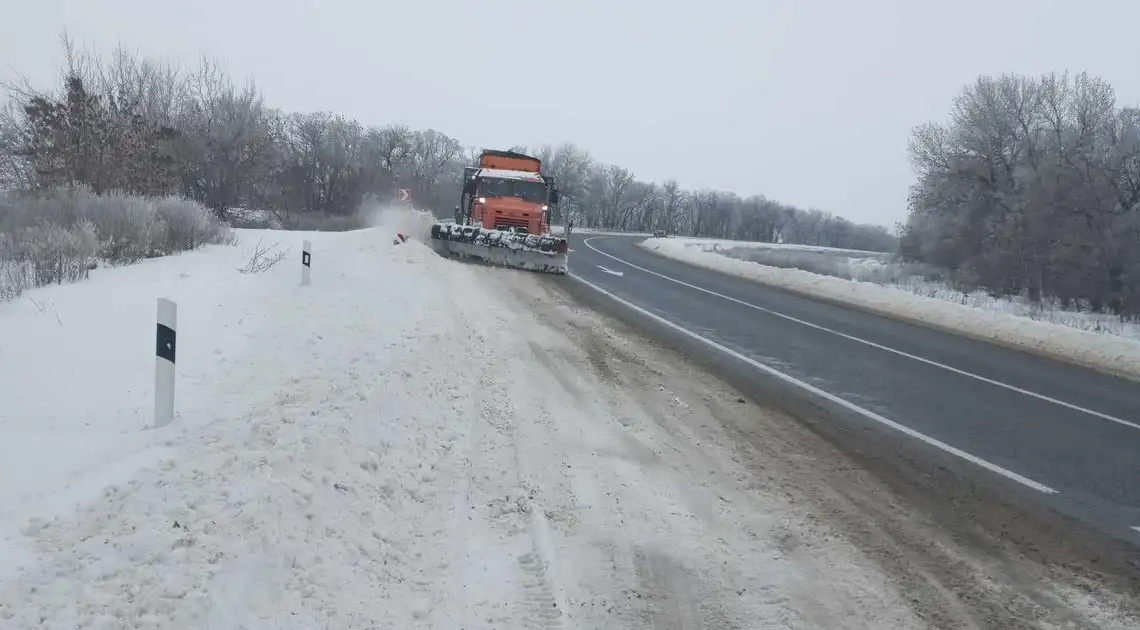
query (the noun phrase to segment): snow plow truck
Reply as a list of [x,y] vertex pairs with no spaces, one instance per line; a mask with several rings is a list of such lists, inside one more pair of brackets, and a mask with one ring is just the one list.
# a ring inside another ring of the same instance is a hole
[[456,207],[454,219],[433,223],[430,236],[436,245],[454,257],[478,260],[489,264],[548,273],[566,274],[568,262],[568,243],[564,237],[551,234],[550,227],[551,208],[558,203],[559,193],[553,177],[541,173],[541,161],[537,158],[513,151],[482,150],[477,167],[465,167],[460,205]]

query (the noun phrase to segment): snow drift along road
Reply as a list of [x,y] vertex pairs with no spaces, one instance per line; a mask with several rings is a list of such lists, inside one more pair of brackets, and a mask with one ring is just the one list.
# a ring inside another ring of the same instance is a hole
[[918,295],[896,288],[826,276],[796,269],[779,268],[724,256],[710,250],[714,241],[672,238],[646,240],[640,244],[645,250],[679,261],[812,297],[848,305],[889,317],[1019,349],[1113,374],[1140,380],[1140,343],[1129,339],[1095,333],[1028,319],[1005,313],[986,311]]
[[[916,628],[924,626],[883,571],[783,489],[771,459],[753,468],[710,413],[719,394],[693,384],[692,370],[637,358],[645,349],[613,332],[592,315],[551,307],[534,275],[445,261],[416,241],[393,246],[394,228],[350,233],[243,232],[240,247],[221,247],[94,274],[88,283],[33,291],[22,301],[0,306],[0,440],[3,470],[0,626],[7,629],[96,627],[185,628],[633,627]],[[168,428],[140,431],[150,411],[154,298],[162,294],[179,302],[178,417]],[[263,273],[238,273],[257,241],[293,246],[292,256]],[[312,286],[298,287],[300,239],[314,241]],[[754,426],[763,413],[731,398],[726,405]]]

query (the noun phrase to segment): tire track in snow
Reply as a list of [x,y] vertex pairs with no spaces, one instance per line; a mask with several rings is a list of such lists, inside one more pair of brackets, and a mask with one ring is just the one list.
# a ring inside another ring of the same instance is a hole
[[[529,395],[518,379],[526,379],[512,364],[509,349],[515,346],[499,344],[497,334],[463,329],[457,318],[455,336],[465,340],[463,354],[472,358],[466,367],[471,379],[472,404],[469,414],[458,413],[465,435],[462,443],[450,507],[447,559],[450,588],[442,614],[449,617],[444,625],[459,627],[514,627],[553,630],[561,627],[563,606],[549,570],[555,560],[547,538],[543,505],[528,477],[526,449],[536,446],[519,442],[537,420],[520,413],[512,397]],[[489,310],[478,313],[468,313],[466,317],[492,322],[492,331],[511,328],[510,312]]]
[[[612,512],[609,523],[610,560],[617,592],[627,592],[627,600],[619,606],[620,614],[632,627],[722,630],[736,627],[729,619],[722,601],[722,589],[712,585],[667,548],[655,543],[640,542],[626,528],[626,518],[617,493],[608,493],[605,509]],[[579,376],[584,379],[604,379],[624,390],[630,388],[627,371],[649,367],[612,345],[604,332],[580,328],[573,339],[589,357],[588,363],[574,362],[572,356],[559,357],[562,365],[548,366],[559,381],[569,379],[561,370],[572,372],[588,364],[589,370]],[[634,465],[638,471],[638,477],[656,478],[653,469],[663,464],[656,451],[644,441],[636,427],[647,418],[634,421],[620,416],[629,410],[622,407],[622,402],[608,397],[604,402],[606,411],[591,409],[589,417],[604,417],[611,421],[617,442],[612,448],[596,452],[607,459],[606,467]],[[604,474],[580,480],[579,482],[597,484],[599,479],[610,475]],[[611,476],[621,475],[614,469]]]
[[[617,622],[624,628],[708,628],[712,630],[735,627],[723,600],[726,588],[681,558],[674,556],[665,541],[649,542],[627,530],[626,521],[639,521],[636,507],[631,514],[623,509],[622,497],[629,499],[629,492],[657,480],[656,468],[662,464],[653,441],[646,441],[637,427],[649,418],[624,418],[631,408],[626,392],[632,388],[628,372],[649,369],[605,331],[584,325],[566,312],[553,312],[531,296],[531,313],[538,321],[517,329],[524,334],[538,364],[546,370],[528,371],[528,391],[535,392],[535,405],[543,410],[542,424],[558,442],[555,448],[566,450],[577,441],[588,445],[595,462],[584,468],[576,460],[572,483],[574,491],[588,505],[591,524],[598,524],[592,546],[601,551],[596,566],[587,567],[588,556],[575,548],[574,557],[580,583],[594,596],[573,601],[579,614],[599,617],[578,621],[584,628]],[[582,575],[581,571],[603,573],[604,580]],[[577,393],[584,391],[596,394],[588,400]]]
[[[517,450],[511,439],[513,430],[509,402],[501,385],[500,353],[495,332],[502,329],[508,320],[502,310],[485,304],[451,303],[448,337],[462,342],[452,348],[452,359],[458,367],[448,372],[467,376],[458,383],[439,384],[459,390],[464,398],[439,412],[454,415],[453,425],[460,434],[455,446],[453,475],[448,486],[451,498],[440,503],[440,508],[424,525],[441,529],[424,552],[440,554],[436,602],[429,616],[434,617],[430,627],[496,628],[517,626],[512,589],[524,579],[523,572],[509,556],[516,545],[503,534],[501,524],[523,508],[512,499],[518,499]],[[448,293],[463,296],[462,286],[480,282],[477,267],[452,280]],[[490,322],[489,329],[471,328],[470,321]]]
[[[564,569],[576,578],[574,597],[567,597],[582,627],[598,627],[618,623],[620,627],[641,628],[674,627],[715,629],[731,627],[719,595],[680,559],[672,557],[665,541],[649,542],[641,528],[636,536],[626,524],[643,520],[636,506],[629,513],[622,500],[645,506],[654,514],[664,507],[650,498],[647,506],[638,496],[657,479],[654,470],[661,462],[652,442],[645,442],[638,428],[648,417],[624,417],[632,410],[626,371],[648,368],[605,330],[597,328],[572,305],[564,303],[552,310],[550,300],[558,299],[538,284],[511,283],[507,288],[528,307],[526,320],[513,327],[528,341],[531,364],[545,369],[528,370],[526,390],[532,393],[532,407],[542,409],[541,423],[548,435],[557,441],[550,452],[586,451],[588,465],[576,457],[569,478],[573,493],[590,510],[582,515],[591,538],[583,539],[568,533],[567,545],[574,545],[574,564]],[[665,558],[667,566],[678,568],[666,580],[661,572],[645,571],[644,557]],[[650,537],[656,540],[662,532],[652,525]]]
[[[553,550],[550,546],[543,506],[531,484],[527,481],[528,471],[520,442],[520,434],[534,419],[518,416],[511,395],[501,381],[490,383],[491,403],[498,416],[496,426],[509,441],[514,458],[513,478],[517,488],[528,491],[516,499],[519,521],[512,529],[525,536],[524,542],[517,544],[523,551],[517,558],[517,564],[523,573],[521,583],[523,601],[516,603],[520,613],[515,619],[522,627],[540,630],[554,630],[561,627],[561,618],[565,605],[560,605],[549,569],[555,562]],[[521,376],[507,365],[509,377],[505,381],[520,389],[515,378]]]
[[[549,549],[544,549],[545,545],[536,542],[535,551],[522,554],[518,560],[519,565],[528,576],[524,582],[526,616],[524,615],[525,627],[537,630],[554,630],[562,627],[561,620],[563,608],[559,607],[558,599],[555,594],[552,581],[547,571],[552,556]],[[546,526],[541,512],[532,512],[533,528],[538,529]]]
[[667,554],[638,547],[633,558],[639,582],[647,593],[643,599],[642,614],[651,628],[664,630],[698,628],[706,630],[727,630],[738,627],[728,620],[719,601],[719,593],[708,591],[698,576]]

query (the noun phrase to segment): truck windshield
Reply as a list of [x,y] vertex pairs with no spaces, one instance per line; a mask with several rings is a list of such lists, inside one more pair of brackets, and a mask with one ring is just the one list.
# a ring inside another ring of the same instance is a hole
[[546,199],[546,187],[544,183],[510,179],[494,178],[481,178],[478,187],[478,196],[487,197],[516,197],[532,203],[544,203]]

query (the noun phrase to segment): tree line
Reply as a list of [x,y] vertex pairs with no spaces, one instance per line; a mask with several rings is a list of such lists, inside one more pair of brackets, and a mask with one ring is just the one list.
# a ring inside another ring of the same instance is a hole
[[[504,147],[536,154],[558,180],[563,200],[554,219],[588,227],[643,231],[663,229],[675,234],[900,252],[904,258],[948,270],[959,288],[1111,311],[1127,318],[1140,314],[1140,108],[1118,106],[1112,86],[1095,77],[1052,73],[1040,77],[984,76],[964,88],[952,105],[948,122],[932,122],[915,129],[907,150],[918,177],[910,192],[906,222],[896,226],[897,238],[880,226],[855,224],[820,210],[804,210],[760,196],[742,198],[728,191],[683,189],[676,180],[659,183],[641,181],[628,169],[599,161],[575,144]],[[0,111],[0,187],[34,191],[69,185],[148,196],[180,196],[207,206],[221,219],[237,208],[269,209],[290,227],[309,217],[351,217],[369,196],[392,200],[398,188],[410,189],[417,204],[447,218],[458,200],[462,167],[473,163],[480,151],[436,130],[415,130],[403,125],[370,126],[330,112],[291,113],[270,107],[254,82],[238,85],[217,61],[204,58],[186,70],[116,48],[108,57],[77,50],[65,36],[59,84],[45,91],[26,81],[8,80],[8,99]]]
[[[115,190],[138,195],[179,195],[203,204],[224,219],[234,207],[270,210],[289,226],[309,215],[352,216],[368,196],[391,200],[399,188],[409,189],[417,205],[448,218],[459,198],[463,166],[474,164],[480,150],[437,130],[416,130],[403,125],[370,126],[331,112],[290,113],[269,106],[253,81],[238,85],[218,62],[204,58],[188,71],[118,48],[105,58],[94,52],[80,52],[66,36],[61,39],[64,59],[57,86],[45,91],[24,80],[6,82],[10,97],[0,117],[0,187],[34,190],[81,183],[96,193]],[[586,227],[642,231],[662,229],[674,234],[804,244],[885,251],[895,248],[896,239],[882,226],[856,224],[818,209],[804,210],[760,196],[742,198],[727,191],[682,189],[675,179],[659,184],[640,180],[627,168],[600,162],[571,142],[555,146],[509,146],[538,156],[557,181],[563,197],[554,219]]]
[[899,227],[901,253],[907,258],[948,269],[963,290],[984,290],[996,295],[1023,295],[1034,301],[1058,301],[1064,306],[1082,306],[1132,319],[1140,313],[1140,108],[1118,107],[1114,90],[1107,82],[1084,73],[1073,76],[1053,73],[1038,77],[1010,75],[980,77],[955,98],[948,123],[929,123],[915,129],[908,151],[919,178],[910,191],[907,221]]

